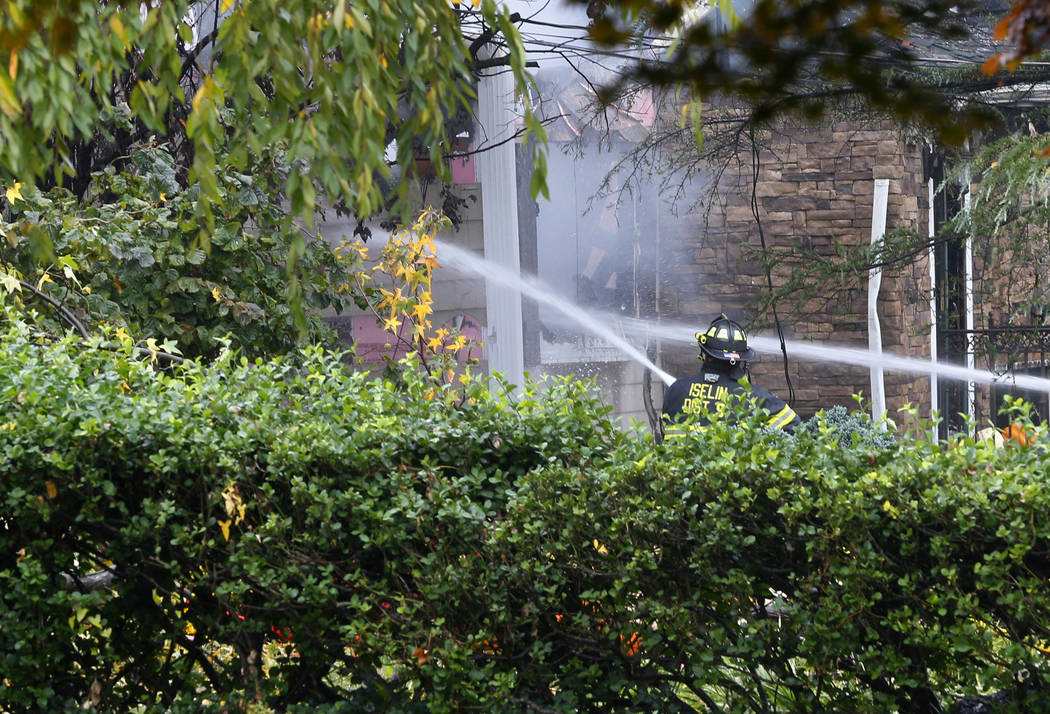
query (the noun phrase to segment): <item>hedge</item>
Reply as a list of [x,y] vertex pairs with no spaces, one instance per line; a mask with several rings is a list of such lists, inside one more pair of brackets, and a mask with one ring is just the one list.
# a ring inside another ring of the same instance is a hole
[[64,342],[42,345],[17,323],[2,335],[0,358],[0,542],[0,711],[595,711],[939,711],[964,697],[988,695],[1021,711],[1038,711],[1050,686],[1043,662],[1050,639],[1050,540],[1047,435],[1033,426],[1033,446],[998,449],[966,439],[939,446],[905,434],[883,444],[844,444],[834,425],[803,429],[792,440],[760,428],[756,417],[666,444],[618,430],[584,384],[565,379],[525,385],[513,400],[505,383],[469,379],[439,384],[407,363],[398,379],[375,380],[346,370],[338,355],[307,349],[297,360],[249,361],[228,352],[211,365],[189,364],[164,371],[132,356]]

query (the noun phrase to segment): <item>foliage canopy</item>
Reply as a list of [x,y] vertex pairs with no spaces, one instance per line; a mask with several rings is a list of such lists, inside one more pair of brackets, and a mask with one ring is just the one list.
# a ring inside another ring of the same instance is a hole
[[[405,209],[406,181],[391,194],[389,151],[396,144],[396,161],[408,178],[415,174],[417,158],[425,157],[444,174],[454,135],[470,111],[478,52],[489,41],[497,48],[494,62],[507,65],[523,89],[528,83],[520,39],[507,13],[490,0],[469,4],[402,0],[320,3],[310,0],[216,0],[209,2],[174,0],[151,4],[12,0],[0,19],[0,55],[6,60],[6,71],[0,71],[0,184],[73,181],[75,192],[92,172],[109,165],[125,148],[154,136],[172,143],[171,150],[189,183],[200,185],[198,215],[211,230],[221,190],[217,176],[228,170],[244,171],[255,158],[279,151],[287,162],[283,188],[292,210],[310,224],[320,191],[328,205],[340,204],[355,215],[369,217],[392,204]],[[129,111],[134,123],[130,130],[113,125],[112,116]],[[543,133],[527,108],[528,128]]]
[[[758,125],[776,115],[795,112],[814,119],[845,98],[859,98],[879,112],[932,128],[944,143],[959,145],[976,129],[997,123],[997,112],[980,93],[1046,82],[1045,68],[1022,66],[1018,59],[1033,54],[1039,43],[1005,30],[1032,16],[1005,18],[996,37],[1017,43],[1018,54],[991,42],[993,18],[985,3],[932,0],[850,0],[846,2],[782,2],[762,0],[741,5],[721,0],[711,4],[706,16],[694,3],[659,0],[577,0],[586,3],[592,22],[591,37],[605,44],[621,43],[651,33],[670,33],[674,38],[666,54],[640,57],[629,63],[624,77],[608,90],[611,97],[636,83],[687,88],[695,99],[745,105],[752,120]],[[1001,63],[977,61],[962,74],[950,78],[931,68],[924,53],[928,47],[965,47],[964,56],[983,51],[989,60],[1001,57],[1012,72],[995,74]],[[1023,3],[1031,9],[1040,3]]]
[[0,708],[11,710],[233,709],[439,711],[936,711],[958,697],[1001,690],[1019,706],[1050,691],[1044,660],[1050,507],[1045,427],[1030,428],[1031,446],[997,449],[967,439],[941,446],[903,438],[891,444],[845,446],[839,426],[819,422],[788,440],[762,430],[756,414],[740,428],[714,425],[697,438],[656,446],[649,437],[621,433],[578,382],[526,387],[517,402],[477,381],[439,386],[408,365],[396,380],[372,380],[345,370],[339,359],[311,348],[299,363],[240,359],[228,352],[210,365],[188,364],[160,373],[130,352],[87,351],[72,343],[41,345],[23,324],[6,327],[0,352],[0,399],[11,406],[0,422],[0,677]]

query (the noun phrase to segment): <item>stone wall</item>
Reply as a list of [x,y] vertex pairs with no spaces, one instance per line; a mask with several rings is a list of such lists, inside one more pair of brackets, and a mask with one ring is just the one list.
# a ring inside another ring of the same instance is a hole
[[[889,179],[887,230],[905,226],[927,232],[928,201],[920,148],[902,141],[893,123],[840,122],[824,127],[783,127],[765,137],[755,190],[762,233],[769,249],[803,248],[825,257],[835,256],[835,244],[854,246],[870,243],[875,179]],[[763,264],[749,259],[748,250],[761,248],[761,236],[752,209],[751,156],[740,156],[740,172],[723,178],[720,188],[725,207],[703,220],[697,215],[673,225],[661,239],[661,318],[703,327],[721,312],[757,328],[756,334],[771,335],[772,312],[756,315],[748,305],[767,285]],[[911,266],[884,274],[878,306],[884,350],[913,357],[929,357],[929,263],[924,257]],[[850,289],[809,299],[802,307],[802,317],[781,321],[785,338],[868,348],[866,279]],[[849,365],[808,361],[793,357],[788,349],[788,372],[794,392],[796,410],[803,416],[839,403],[855,409],[854,393],[870,394],[869,369]],[[928,415],[930,400],[928,377],[887,372],[884,378],[889,415],[909,402]],[[781,353],[766,351],[752,366],[753,380],[786,398],[790,396]],[[663,354],[665,364],[676,376],[697,370],[694,351],[679,350]],[[793,267],[779,264],[772,269],[774,284],[785,284]],[[783,304],[778,311],[784,316],[791,308]]]

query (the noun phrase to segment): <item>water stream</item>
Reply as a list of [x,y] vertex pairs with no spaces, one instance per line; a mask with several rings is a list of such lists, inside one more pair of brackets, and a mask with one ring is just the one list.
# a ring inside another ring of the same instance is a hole
[[554,289],[535,278],[524,276],[457,246],[439,240],[435,241],[439,263],[463,268],[488,280],[494,280],[515,290],[539,303],[554,309],[594,336],[601,338],[622,351],[625,355],[653,372],[668,386],[676,379],[658,367],[637,347],[622,336],[614,327],[616,321],[608,316],[589,311],[559,296]]
[[[649,369],[669,386],[675,378],[655,365],[642,351],[623,336],[624,330],[640,339],[655,338],[665,342],[695,345],[695,331],[702,326],[633,318],[588,310],[558,295],[553,288],[534,277],[520,275],[460,247],[441,241],[436,241],[439,262],[467,270],[486,279],[493,279],[557,311],[591,334],[603,339],[623,352],[625,356]],[[930,375],[982,384],[1004,383],[1031,390],[1050,393],[1050,380],[1029,375],[1003,374],[925,359],[907,357],[888,352],[876,353],[860,348],[795,340],[784,340],[789,356],[800,357],[816,361],[864,367],[879,367],[888,371]],[[780,341],[773,337],[751,335],[748,339],[750,346],[767,355],[780,354]]]
[[[970,382],[986,384],[1000,383],[1013,385],[1025,389],[1050,393],[1050,379],[1027,375],[999,374],[988,370],[971,369],[961,365],[931,361],[927,359],[906,357],[889,352],[876,353],[865,349],[831,344],[820,344],[797,340],[784,340],[789,356],[800,357],[816,361],[871,368],[878,367],[888,371],[930,375]],[[695,326],[665,322],[649,322],[635,319],[632,329],[665,341],[694,345]],[[778,338],[749,334],[748,342],[757,352],[769,355],[779,355],[781,348]]]

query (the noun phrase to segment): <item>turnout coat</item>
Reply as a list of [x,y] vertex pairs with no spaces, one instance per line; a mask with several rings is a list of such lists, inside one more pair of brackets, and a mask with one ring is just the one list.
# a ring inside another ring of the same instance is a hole
[[735,400],[745,400],[756,407],[766,409],[770,414],[768,425],[792,432],[800,422],[799,417],[787,403],[768,390],[757,386],[740,382],[747,375],[741,364],[732,365],[727,362],[707,361],[701,373],[674,381],[665,396],[663,410],[665,437],[680,437],[688,432],[678,424],[693,415],[697,417],[696,426],[701,428],[712,420],[722,418],[728,404]]

